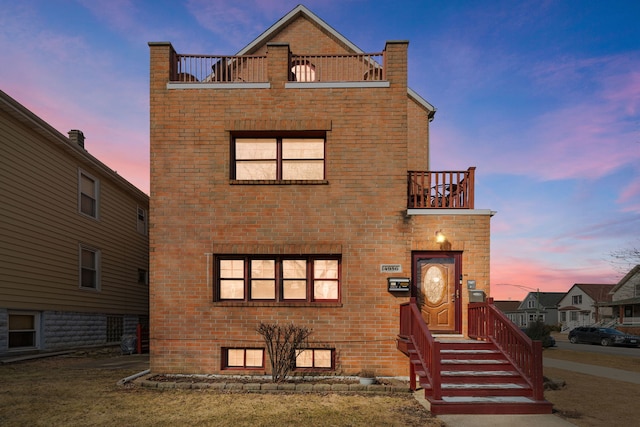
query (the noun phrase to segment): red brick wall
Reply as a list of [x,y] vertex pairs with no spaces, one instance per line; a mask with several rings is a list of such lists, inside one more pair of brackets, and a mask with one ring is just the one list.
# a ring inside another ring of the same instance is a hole
[[[292,322],[312,328],[311,342],[336,349],[336,373],[354,374],[365,366],[382,375],[408,375],[408,359],[394,348],[399,326],[399,305],[409,298],[388,293],[386,275],[379,272],[379,264],[402,264],[406,275],[411,275],[411,250],[428,249],[434,226],[461,227],[455,242],[465,249],[464,265],[475,277],[488,279],[488,220],[466,217],[406,217],[408,148],[409,144],[406,75],[407,43],[387,44],[387,76],[391,83],[389,88],[284,89],[284,81],[272,81],[272,89],[197,89],[167,90],[170,45],[151,45],[151,355],[151,368],[153,372],[219,373],[222,346],[253,347],[263,345],[255,329],[259,322]],[[301,246],[306,254],[340,250],[342,255],[342,284],[341,303],[326,307],[267,304],[233,304],[213,302],[212,253],[246,252],[251,253],[299,253]],[[235,185],[230,182],[230,131],[245,129],[282,130],[307,128],[326,130],[326,185]],[[336,49],[336,41],[319,37],[304,18],[277,36],[300,50],[309,45],[305,53]],[[426,142],[426,125],[411,138]],[[417,108],[410,108],[414,123],[421,122]],[[286,73],[270,73],[272,79],[283,79]],[[270,46],[269,56],[283,46]],[[422,122],[428,121],[424,111]]]

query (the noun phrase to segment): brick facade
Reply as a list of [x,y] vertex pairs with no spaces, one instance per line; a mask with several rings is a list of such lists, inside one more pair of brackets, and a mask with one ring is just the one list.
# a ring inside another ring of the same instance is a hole
[[[476,280],[479,288],[489,289],[489,215],[454,214],[407,215],[407,169],[428,169],[428,113],[407,95],[407,42],[388,42],[385,49],[387,87],[286,88],[289,53],[347,53],[346,46],[305,17],[299,17],[256,51],[268,56],[270,89],[179,89],[167,86],[174,49],[169,43],[150,43],[151,53],[151,279],[151,370],[155,372],[190,373],[220,373],[222,347],[262,347],[262,338],[254,331],[259,322],[293,323],[310,327],[312,347],[335,349],[335,373],[353,374],[366,367],[382,375],[408,375],[408,361],[396,348],[400,304],[409,300],[409,293],[394,294],[387,290],[387,274],[380,272],[380,264],[401,264],[404,276],[411,276],[411,251],[441,250],[432,239],[436,229],[446,229],[452,251],[462,251],[464,275]],[[341,301],[324,305],[265,302],[220,302],[214,300],[215,273],[213,265],[216,254],[320,254],[341,256]],[[233,133],[246,130],[267,131],[312,130],[326,133],[326,179],[313,185],[300,182],[246,185],[231,179]]]

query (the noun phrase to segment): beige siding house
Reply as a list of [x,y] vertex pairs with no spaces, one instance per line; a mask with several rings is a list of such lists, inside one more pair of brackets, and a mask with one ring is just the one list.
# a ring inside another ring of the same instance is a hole
[[67,138],[5,93],[0,90],[0,357],[28,352],[49,351],[120,342],[123,335],[135,333],[137,324],[148,320],[148,235],[147,218],[149,197],[87,152],[82,131],[72,130]]

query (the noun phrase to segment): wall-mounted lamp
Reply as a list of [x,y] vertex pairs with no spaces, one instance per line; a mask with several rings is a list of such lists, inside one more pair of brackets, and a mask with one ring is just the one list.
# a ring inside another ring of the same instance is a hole
[[442,231],[443,230],[439,230],[435,232],[436,243],[443,243],[447,241],[446,237]]
[[410,288],[410,278],[398,277],[388,277],[388,291],[408,291]]

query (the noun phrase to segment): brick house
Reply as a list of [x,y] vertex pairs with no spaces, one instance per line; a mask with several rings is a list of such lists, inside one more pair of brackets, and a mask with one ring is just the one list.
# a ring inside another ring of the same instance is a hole
[[[355,374],[365,368],[384,376],[414,376],[410,358],[413,332],[407,332],[412,321],[421,322],[422,331],[465,337],[470,335],[469,304],[475,297],[484,308],[483,295],[489,295],[490,209],[474,209],[474,168],[460,171],[431,171],[429,161],[429,127],[436,109],[407,85],[407,41],[388,41],[381,52],[365,53],[306,8],[299,5],[234,56],[179,54],[169,42],[150,42],[151,156],[151,371],[169,373],[263,373],[269,370],[264,344],[256,329],[259,322],[299,324],[313,329],[308,348],[298,358],[295,368],[330,374]],[[433,365],[423,373],[427,379]]]
[[120,343],[123,335],[136,334],[137,324],[148,322],[148,237],[147,220],[149,197],[89,153],[86,148],[84,134],[78,130],[70,131],[67,138],[4,92],[0,92],[0,357],[11,357],[28,353],[59,351],[88,346],[101,346]]

